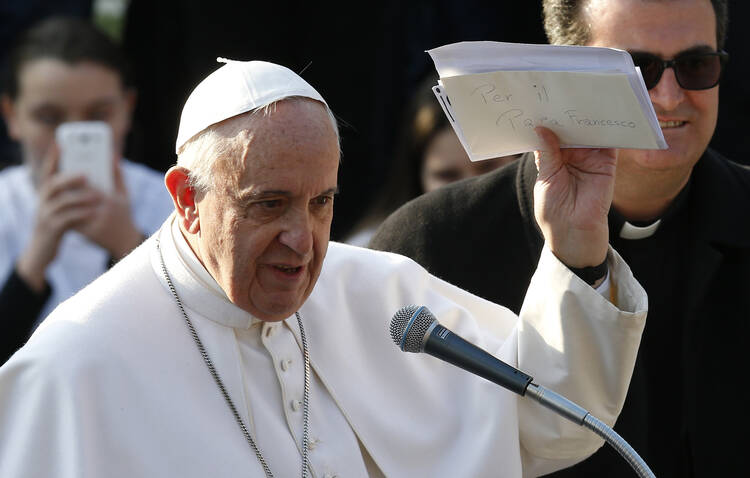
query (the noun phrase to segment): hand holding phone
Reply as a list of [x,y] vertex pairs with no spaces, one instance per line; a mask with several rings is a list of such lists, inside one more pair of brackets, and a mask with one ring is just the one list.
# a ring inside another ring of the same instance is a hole
[[60,149],[59,172],[67,174],[81,174],[85,176],[90,185],[110,195],[114,190],[112,133],[110,127],[107,123],[100,121],[83,121],[81,122],[67,122],[60,125],[56,131],[56,139]]

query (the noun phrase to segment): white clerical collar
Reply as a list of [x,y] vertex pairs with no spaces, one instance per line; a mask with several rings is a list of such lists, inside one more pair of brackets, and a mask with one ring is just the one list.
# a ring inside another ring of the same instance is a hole
[[620,231],[620,237],[624,239],[635,240],[648,238],[656,232],[661,222],[661,218],[649,225],[641,227],[633,225],[627,221],[625,221]]
[[198,279],[201,284],[213,293],[224,299],[229,300],[227,295],[212,276],[208,272],[203,265],[197,258],[181,232],[176,216],[171,225],[171,235],[180,257],[191,273]]
[[[186,287],[185,294],[181,294],[181,298],[184,303],[207,318],[220,324],[235,328],[247,328],[264,322],[234,305],[223,290],[198,259],[182,234],[174,214],[170,226],[167,230],[162,229],[160,234],[164,242],[169,242],[173,246],[174,254],[169,253],[169,247],[165,248],[165,261],[170,272],[175,274],[178,288]],[[179,271],[174,270],[178,265],[169,258],[173,255],[183,270]]]

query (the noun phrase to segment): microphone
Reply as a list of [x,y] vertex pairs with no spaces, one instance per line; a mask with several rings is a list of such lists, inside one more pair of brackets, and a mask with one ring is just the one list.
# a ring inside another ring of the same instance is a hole
[[410,305],[398,310],[391,319],[390,333],[394,342],[402,351],[416,353],[423,352],[445,361],[499,385],[522,396],[530,398],[576,424],[588,428],[605,440],[624,458],[640,478],[656,478],[645,462],[625,440],[611,428],[578,405],[553,391],[532,382],[533,378],[500,360],[478,347],[470,343],[441,325],[426,306]]
[[395,343],[403,352],[424,352],[486,379],[523,396],[533,378],[500,360],[478,347],[470,343],[439,324],[432,313],[424,306],[411,305],[402,308],[393,316],[390,326],[391,335]]

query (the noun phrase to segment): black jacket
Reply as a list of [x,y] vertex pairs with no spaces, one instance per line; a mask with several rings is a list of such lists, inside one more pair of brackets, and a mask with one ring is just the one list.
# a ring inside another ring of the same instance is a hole
[[[708,150],[694,168],[685,202],[686,234],[678,290],[681,296],[682,328],[677,349],[682,356],[681,384],[676,390],[668,376],[658,383],[682,410],[682,427],[686,432],[686,455],[681,466],[698,477],[739,476],[746,473],[746,433],[750,421],[744,408],[750,397],[744,385],[748,360],[743,350],[747,342],[750,317],[750,168],[736,164]],[[543,245],[543,239],[534,219],[532,190],[536,175],[533,157],[529,153],[516,162],[489,174],[459,182],[413,200],[389,217],[372,239],[371,247],[396,252],[413,258],[434,274],[460,287],[518,312]],[[638,361],[624,410],[615,428],[648,461],[641,448],[647,441],[644,429],[661,426],[658,418],[639,402],[643,374]],[[626,464],[608,445],[586,461],[554,476],[635,476]],[[614,223],[616,214],[610,212],[610,224]]]

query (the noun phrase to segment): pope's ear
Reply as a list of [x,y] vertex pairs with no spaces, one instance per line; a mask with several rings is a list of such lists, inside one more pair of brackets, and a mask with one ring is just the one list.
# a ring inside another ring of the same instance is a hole
[[185,231],[191,234],[197,234],[200,230],[200,225],[198,207],[196,200],[195,189],[191,186],[189,177],[188,170],[180,166],[173,166],[167,172],[165,176],[165,185],[173,201],[177,215],[180,224]]

